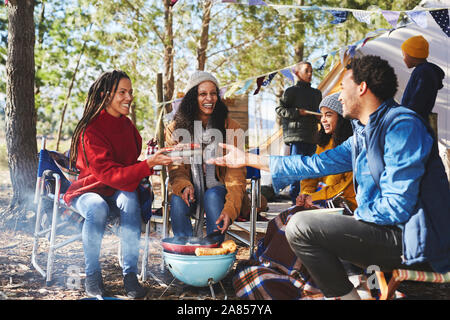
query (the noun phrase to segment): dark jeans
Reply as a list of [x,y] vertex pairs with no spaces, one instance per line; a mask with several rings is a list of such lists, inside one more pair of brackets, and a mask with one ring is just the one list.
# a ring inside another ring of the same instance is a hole
[[[314,154],[316,150],[316,144],[314,144],[303,142],[296,142],[290,144],[290,155],[303,155],[310,156]],[[289,194],[291,198],[293,206],[294,204],[295,206],[296,198],[300,192],[300,181],[299,181],[292,184],[291,185]]]
[[353,289],[353,285],[349,280],[341,259],[364,268],[372,265],[377,266],[382,270],[388,271],[398,267],[406,268],[401,264],[402,244],[402,233],[400,229],[394,226],[382,226],[357,220],[352,217],[338,214],[318,213],[310,211],[299,211],[289,221],[286,228],[286,236],[290,246],[303,263],[319,288],[326,297],[337,297],[345,295]]

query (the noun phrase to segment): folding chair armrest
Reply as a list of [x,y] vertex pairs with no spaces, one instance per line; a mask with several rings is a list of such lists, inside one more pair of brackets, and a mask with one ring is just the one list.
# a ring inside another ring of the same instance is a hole
[[42,174],[42,177],[50,176],[54,177],[54,175],[58,175],[56,176],[60,177],[60,174],[53,170],[49,169],[45,170],[44,170]]
[[55,180],[55,191],[54,193],[56,198],[59,199],[60,195],[61,187],[61,178],[60,174],[52,170],[48,169],[43,171],[42,177],[45,181],[45,178],[50,176],[54,178]]

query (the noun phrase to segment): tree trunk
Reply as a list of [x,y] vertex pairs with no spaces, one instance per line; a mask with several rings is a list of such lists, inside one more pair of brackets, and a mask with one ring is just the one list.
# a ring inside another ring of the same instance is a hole
[[[173,95],[174,91],[174,82],[173,59],[174,55],[173,48],[173,19],[172,6],[170,6],[171,0],[164,0],[165,13],[164,18],[165,23],[164,46],[164,72],[163,76],[164,80],[164,101],[168,101],[172,100]],[[170,104],[165,106],[167,114],[170,113],[172,108]]]
[[33,199],[37,168],[36,116],[34,93],[35,66],[34,55],[35,29],[33,17],[35,0],[9,0],[8,5],[8,43],[6,67],[7,81],[6,121],[6,140],[8,155],[8,161],[13,191],[13,196],[10,204],[9,211],[18,214],[29,208]]
[[203,7],[203,14],[201,32],[200,44],[197,52],[198,70],[205,70],[206,60],[206,54],[208,45],[209,35],[209,30],[210,16],[212,4],[212,1],[206,0]]
[[[301,10],[297,10],[296,17],[297,22],[296,33],[301,36],[300,40],[297,41],[294,48],[295,54],[295,58],[296,62],[299,62],[303,60],[304,50],[304,37],[305,33],[304,18],[303,11]],[[297,0],[297,4],[300,6],[304,6],[304,0]]]

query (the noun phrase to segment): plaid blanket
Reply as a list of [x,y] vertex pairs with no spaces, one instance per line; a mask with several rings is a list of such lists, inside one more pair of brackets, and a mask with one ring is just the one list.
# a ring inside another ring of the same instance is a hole
[[287,241],[285,234],[285,229],[290,217],[298,211],[286,210],[270,221],[268,225],[265,237],[259,241],[257,250],[255,254],[250,260],[244,261],[238,264],[236,273],[233,279],[233,286],[238,297],[246,299],[257,300],[276,300],[315,299],[323,299],[324,297],[320,290],[317,288],[306,269],[291,249]]

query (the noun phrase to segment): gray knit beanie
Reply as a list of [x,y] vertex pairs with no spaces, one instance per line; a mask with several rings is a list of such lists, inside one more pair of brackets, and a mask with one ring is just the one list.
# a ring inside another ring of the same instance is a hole
[[217,80],[211,73],[203,71],[197,71],[192,74],[191,75],[189,79],[185,89],[185,93],[186,93],[191,89],[197,85],[205,81],[209,81],[213,82],[219,89],[219,84]]
[[322,107],[326,107],[336,112],[341,115],[343,114],[343,111],[341,102],[339,101],[338,100],[340,93],[340,92],[325,96],[327,97],[323,98],[319,106],[319,111]]

